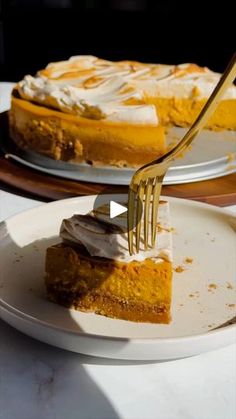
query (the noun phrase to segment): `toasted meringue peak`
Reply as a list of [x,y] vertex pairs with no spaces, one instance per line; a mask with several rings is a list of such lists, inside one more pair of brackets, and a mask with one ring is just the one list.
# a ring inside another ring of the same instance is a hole
[[[198,99],[206,99],[211,94],[221,75],[210,70],[190,63],[177,65],[147,64],[131,61],[112,62],[92,56],[81,55],[72,57],[66,61],[51,63],[43,70],[39,71],[35,77],[27,76],[18,84],[19,93],[22,98],[69,113],[92,119],[99,119],[116,122],[124,122],[140,124],[158,125],[158,116],[155,106],[147,103],[147,97],[176,98],[186,99],[194,97]],[[231,86],[224,95],[224,99],[236,99],[236,86]]]

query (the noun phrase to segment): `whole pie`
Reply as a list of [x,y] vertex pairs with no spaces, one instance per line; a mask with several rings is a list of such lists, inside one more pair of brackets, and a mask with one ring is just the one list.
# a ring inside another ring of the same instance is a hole
[[[147,64],[130,61],[113,62],[90,56],[75,56],[66,61],[49,64],[44,70],[39,71],[35,77],[28,75],[17,84],[12,94],[12,102],[9,116],[11,137],[21,148],[31,150],[57,160],[63,160],[75,163],[85,162],[91,164],[125,166],[139,166],[155,159],[166,151],[165,134],[166,127],[171,125],[188,126],[194,121],[220,78],[220,74],[194,64],[167,65],[159,64]],[[223,99],[206,126],[211,129],[236,129],[236,87],[232,85],[227,91]]]
[[87,215],[75,215],[69,219],[63,220],[60,232],[62,243],[48,247],[46,257],[46,277],[45,281],[48,298],[52,301],[67,307],[87,312],[92,312],[110,317],[133,321],[157,323],[169,323],[171,318],[172,272],[172,236],[170,222],[168,202],[161,201],[159,208],[159,220],[156,245],[154,249],[144,250],[143,243],[139,254],[129,256],[127,234],[121,227],[126,221],[126,217],[119,222],[119,217],[116,217],[116,224],[107,221],[106,216],[101,216],[101,210],[93,212]]

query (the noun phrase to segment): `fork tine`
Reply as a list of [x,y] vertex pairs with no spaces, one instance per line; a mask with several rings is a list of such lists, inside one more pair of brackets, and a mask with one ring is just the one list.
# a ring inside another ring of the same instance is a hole
[[131,256],[133,253],[133,236],[134,218],[135,199],[136,193],[130,188],[129,187],[128,204],[128,238],[129,252]]
[[136,221],[136,251],[138,254],[140,247],[140,241],[141,223],[142,216],[143,200],[145,184],[143,181],[140,181],[140,182],[137,195],[137,202]]
[[152,190],[152,185],[153,179],[148,178],[146,185],[145,194],[145,203],[144,222],[144,247],[146,251],[148,247],[148,241],[149,225],[150,207],[151,194]]
[[155,245],[156,236],[157,230],[157,219],[159,204],[160,195],[162,184],[163,177],[157,177],[155,183],[153,190],[153,194],[152,211],[152,247],[156,246]]

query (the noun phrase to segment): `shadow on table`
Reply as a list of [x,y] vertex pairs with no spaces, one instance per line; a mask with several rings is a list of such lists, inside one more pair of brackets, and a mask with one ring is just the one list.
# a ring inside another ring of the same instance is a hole
[[41,418],[72,419],[85,418],[118,419],[119,416],[106,396],[86,371],[85,367],[81,365],[80,355],[55,348],[32,339],[15,330],[0,320],[0,397],[1,415],[4,419],[17,418],[24,418],[37,419]]

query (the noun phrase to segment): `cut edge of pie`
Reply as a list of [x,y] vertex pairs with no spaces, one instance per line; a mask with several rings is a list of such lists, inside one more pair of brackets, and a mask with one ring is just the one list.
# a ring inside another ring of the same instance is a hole
[[155,159],[166,152],[165,137],[165,128],[159,125],[155,126],[112,122],[96,120],[91,120],[38,105],[16,97],[12,96],[11,108],[9,114],[9,120],[10,136],[21,149],[30,150],[54,159],[59,160],[68,161],[72,163],[86,163],[96,165],[112,165],[120,167],[131,166],[139,166]]

